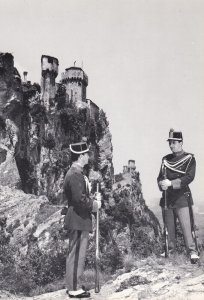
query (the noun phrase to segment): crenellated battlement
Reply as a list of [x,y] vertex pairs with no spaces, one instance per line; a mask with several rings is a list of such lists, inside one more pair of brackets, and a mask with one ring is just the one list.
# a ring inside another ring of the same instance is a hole
[[86,89],[88,85],[88,77],[85,72],[81,68],[73,66],[74,67],[67,68],[63,74],[62,72],[62,82],[66,87],[66,92],[68,96],[69,101],[73,101],[78,106],[76,107],[80,107],[82,102],[86,102]]
[[58,70],[59,62],[57,58],[45,55],[42,55],[41,60],[41,66],[42,76],[44,77],[47,75],[45,74],[51,73],[56,78],[58,74]]
[[135,160],[129,160],[128,163],[128,168],[134,170],[132,169],[136,169],[135,162]]
[[128,165],[123,166],[123,174],[130,173],[132,171],[136,171],[135,160],[128,160]]
[[84,71],[81,68],[77,67],[72,67],[65,69],[65,72],[61,74],[62,82],[62,83],[75,82],[82,82],[87,88],[88,84],[88,77]]

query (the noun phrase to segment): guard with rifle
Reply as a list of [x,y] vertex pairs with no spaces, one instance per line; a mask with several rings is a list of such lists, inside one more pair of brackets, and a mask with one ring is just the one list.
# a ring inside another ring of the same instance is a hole
[[195,227],[192,207],[193,201],[189,185],[194,180],[196,167],[196,162],[193,154],[188,153],[183,150],[183,139],[182,132],[175,131],[170,129],[168,141],[172,153],[167,155],[162,159],[162,163],[157,181],[159,188],[162,192],[162,197],[160,203],[162,210],[166,240],[165,245],[165,252],[160,255],[166,257],[175,251],[176,242],[175,219],[177,216],[181,227],[186,247],[187,253],[190,257],[191,263],[196,263],[199,258],[199,251],[195,231]]
[[68,203],[68,209],[65,218],[65,228],[67,231],[69,239],[69,247],[66,262],[66,275],[67,293],[70,298],[83,298],[90,297],[90,293],[83,287],[79,288],[80,279],[83,274],[89,235],[89,232],[92,232],[92,212],[97,212],[101,206],[101,195],[98,191],[93,199],[90,194],[90,184],[87,177],[83,174],[83,167],[89,163],[89,148],[86,142],[84,141],[70,145],[72,164],[65,177],[64,186],[64,195]]

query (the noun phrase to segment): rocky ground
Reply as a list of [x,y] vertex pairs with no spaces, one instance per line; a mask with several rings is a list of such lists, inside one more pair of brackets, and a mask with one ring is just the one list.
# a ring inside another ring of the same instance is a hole
[[[152,256],[142,260],[137,259],[131,263],[131,272],[127,272],[127,264],[126,269],[120,270],[107,282],[101,288],[100,293],[96,294],[93,289],[91,292],[91,299],[96,300],[126,300],[148,299],[155,300],[180,299],[191,300],[204,299],[204,254],[202,254],[199,264],[195,265],[191,265],[184,255],[177,255],[168,259],[160,258]],[[31,236],[35,236],[40,248],[52,248],[54,233],[59,231],[59,227],[60,213],[60,207],[56,206],[53,211],[53,206],[49,206],[48,199],[44,196],[26,195],[23,192],[12,187],[5,186],[1,186],[0,189],[1,200],[0,205],[0,211],[7,215],[7,227],[11,229],[12,233],[11,242],[19,243],[22,254],[28,250],[26,246]],[[68,299],[65,288],[57,291],[36,296],[30,297],[26,297],[21,294],[15,295],[3,290],[0,291],[0,299],[5,300],[61,300]],[[50,236],[48,240],[48,233]]]
[[[98,294],[95,294],[94,290],[91,291],[91,299],[96,300],[126,300],[124,299],[133,300],[141,299],[162,300],[172,299],[181,300],[198,300],[204,299],[204,254],[201,255],[200,264],[192,265],[182,256],[177,256],[167,259],[149,258],[138,262],[138,268],[130,272],[122,274],[114,278],[103,286]],[[32,297],[26,297],[14,295],[4,291],[0,291],[0,299],[7,300],[31,300],[29,299],[38,300],[61,300],[68,299],[65,290],[60,290],[58,291],[44,294]]]

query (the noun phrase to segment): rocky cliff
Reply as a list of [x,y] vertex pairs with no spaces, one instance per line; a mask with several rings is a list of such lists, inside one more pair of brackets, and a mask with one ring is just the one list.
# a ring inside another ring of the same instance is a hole
[[[6,53],[0,53],[0,195],[1,199],[0,206],[0,236],[1,240],[0,251],[1,288],[8,289],[12,288],[14,292],[23,292],[28,294],[37,288],[62,279],[65,271],[65,259],[68,242],[63,227],[63,221],[60,213],[64,202],[62,195],[62,186],[65,174],[70,166],[70,157],[69,144],[81,140],[85,135],[92,150],[92,160],[90,166],[86,171],[92,184],[92,193],[96,191],[96,182],[100,182],[103,196],[103,204],[100,217],[100,232],[101,272],[111,274],[128,264],[129,257],[145,257],[160,250],[160,244],[161,232],[159,223],[152,212],[148,209],[143,198],[139,173],[135,171],[122,175],[121,179],[113,185],[114,179],[112,159],[112,150],[111,135],[108,122],[105,114],[93,101],[86,99],[86,88],[88,84],[88,77],[81,68],[72,67],[67,69],[63,75],[60,83],[56,83],[59,62],[56,58],[43,55],[41,59],[41,85],[27,81],[25,76],[23,81],[14,65],[13,55]],[[87,269],[93,269],[94,265],[95,242],[93,233],[90,238],[90,243],[86,265]]]
[[[13,157],[17,166],[20,177],[22,188],[24,192],[39,195],[44,194],[48,196],[49,200],[58,203],[61,201],[61,191],[64,175],[70,165],[69,143],[78,142],[85,135],[91,145],[93,155],[92,174],[91,178],[104,179],[105,186],[111,189],[112,176],[113,176],[111,136],[109,131],[108,124],[104,112],[98,108],[93,110],[90,102],[82,101],[75,102],[69,95],[70,89],[77,94],[79,89],[74,90],[75,86],[67,86],[62,83],[56,84],[55,79],[58,73],[58,59],[48,56],[42,56],[41,62],[42,72],[41,87],[37,84],[32,84],[26,80],[22,81],[14,65],[13,56],[7,53],[5,54],[1,53],[0,58],[0,121],[1,131],[0,162],[3,163]],[[70,78],[81,86],[81,79],[77,72],[75,78]],[[79,72],[84,72],[79,67]]]

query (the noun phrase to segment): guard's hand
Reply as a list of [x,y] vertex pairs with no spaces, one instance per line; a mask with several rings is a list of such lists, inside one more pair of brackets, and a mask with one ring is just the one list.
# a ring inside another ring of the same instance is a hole
[[97,192],[96,191],[95,196],[96,201],[97,201],[101,202],[102,198],[101,193]]
[[171,181],[168,179],[166,179],[163,181],[166,186],[169,187],[171,186]]
[[93,203],[93,207],[92,212],[97,212],[101,207],[101,201],[94,200]]
[[95,200],[93,202],[93,210],[91,211],[96,212],[101,208],[101,202],[102,196],[101,198],[101,193],[97,192],[96,192],[94,196]]
[[171,184],[171,181],[168,179],[164,179],[166,180],[160,181],[160,183],[159,183],[162,189],[163,190],[167,190],[169,186],[170,188]]

